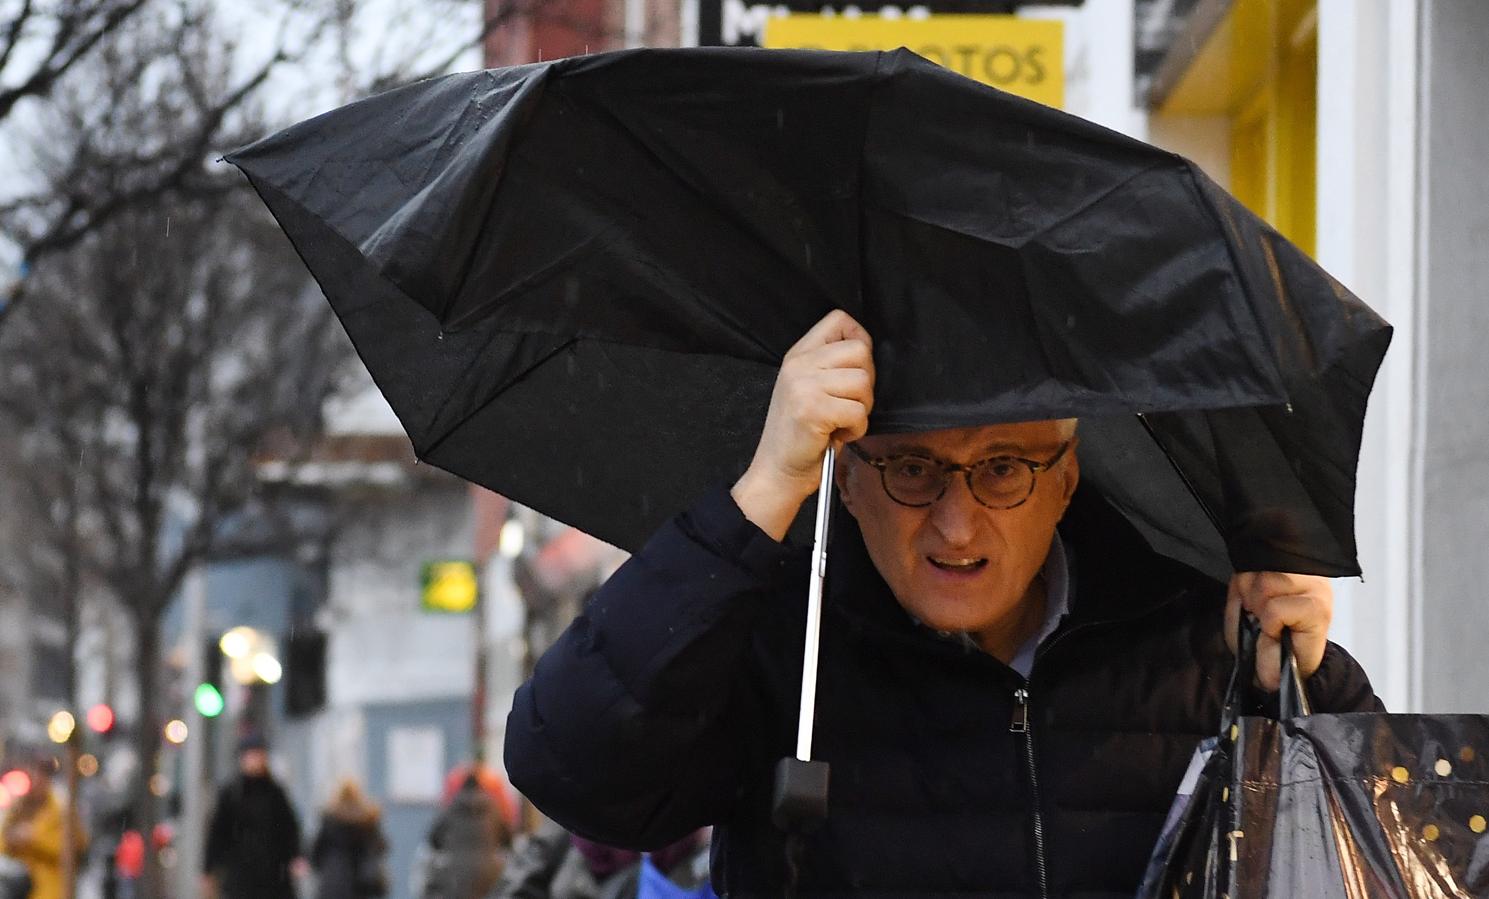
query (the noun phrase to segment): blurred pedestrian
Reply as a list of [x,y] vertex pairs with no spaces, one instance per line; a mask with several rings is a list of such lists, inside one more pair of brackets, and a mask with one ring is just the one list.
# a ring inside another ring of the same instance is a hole
[[[0,824],[0,852],[23,863],[31,880],[29,899],[62,899],[64,890],[62,864],[65,807],[63,803],[52,788],[53,762],[48,758],[35,760],[26,767],[31,783],[27,791],[14,799]],[[80,821],[75,819],[72,828],[75,846],[75,858],[81,858],[86,848],[86,838]]]
[[123,831],[114,852],[112,871],[114,878],[116,899],[134,899],[138,882],[143,877],[145,857],[145,840],[139,831],[131,828]]
[[384,896],[388,893],[388,882],[384,859],[388,846],[381,827],[379,808],[363,791],[355,780],[348,778],[341,781],[330,804],[326,807],[310,853],[310,862],[317,875],[317,899],[359,899]]
[[239,773],[220,789],[206,839],[202,891],[205,896],[223,899],[295,899],[294,880],[308,868],[301,854],[301,828],[285,792],[270,774],[267,742],[259,735],[250,735],[238,743]]
[[497,805],[473,771],[467,777],[434,822],[416,868],[414,893],[421,899],[485,899],[498,881],[504,865],[506,849],[510,841],[510,831]]

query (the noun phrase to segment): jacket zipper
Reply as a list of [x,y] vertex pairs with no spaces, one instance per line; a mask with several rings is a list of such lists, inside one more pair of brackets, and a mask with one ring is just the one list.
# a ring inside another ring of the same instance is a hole
[[1009,732],[1024,735],[1025,750],[1033,807],[1033,831],[1040,896],[1045,899],[1049,896],[1041,805],[1038,786],[1033,733],[1029,720],[1029,692],[1027,685],[1014,691],[1015,707]]

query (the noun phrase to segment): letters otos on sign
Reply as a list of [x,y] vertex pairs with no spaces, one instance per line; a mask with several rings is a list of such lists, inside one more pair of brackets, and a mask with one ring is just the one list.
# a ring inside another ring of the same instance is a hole
[[889,50],[903,46],[932,61],[981,82],[1051,106],[1063,106],[1063,22],[996,15],[946,15],[914,20],[873,16],[850,18],[803,13],[771,18],[766,25],[763,46],[780,49]]

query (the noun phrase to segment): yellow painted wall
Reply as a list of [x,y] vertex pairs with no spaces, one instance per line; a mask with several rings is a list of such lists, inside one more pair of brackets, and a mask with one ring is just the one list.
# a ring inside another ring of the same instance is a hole
[[1226,116],[1230,121],[1229,188],[1236,197],[1311,255],[1316,245],[1317,101],[1317,0],[1236,0],[1173,90],[1155,112],[1155,116]]

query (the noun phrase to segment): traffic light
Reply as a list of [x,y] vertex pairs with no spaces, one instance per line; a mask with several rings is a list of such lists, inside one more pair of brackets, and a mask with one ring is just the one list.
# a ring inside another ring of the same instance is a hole
[[116,722],[116,717],[112,708],[107,703],[98,703],[91,707],[86,714],[85,719],[90,730],[99,735],[108,735],[113,729]]
[[203,682],[197,686],[193,696],[193,701],[196,709],[204,718],[214,718],[220,715],[225,709],[225,700],[219,689],[211,683]]
[[212,638],[204,641],[201,651],[202,655],[201,681],[193,688],[192,701],[197,711],[205,718],[214,718],[223,713],[226,704],[222,690],[222,651],[217,638]]
[[324,706],[327,698],[326,671],[327,636],[325,632],[308,628],[291,630],[285,641],[285,713],[293,718],[312,714]]

